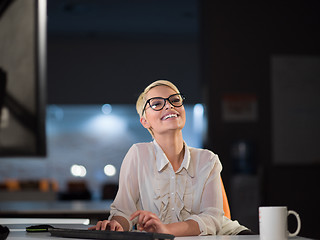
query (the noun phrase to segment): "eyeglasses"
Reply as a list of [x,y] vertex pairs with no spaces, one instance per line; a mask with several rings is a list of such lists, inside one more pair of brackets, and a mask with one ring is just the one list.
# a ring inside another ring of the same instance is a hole
[[176,107],[180,107],[183,105],[185,98],[182,94],[178,93],[176,94],[170,95],[168,98],[156,97],[148,99],[145,104],[143,109],[142,114],[143,115],[146,109],[147,104],[155,111],[159,111],[163,109],[166,104],[166,100],[167,101],[173,106]]

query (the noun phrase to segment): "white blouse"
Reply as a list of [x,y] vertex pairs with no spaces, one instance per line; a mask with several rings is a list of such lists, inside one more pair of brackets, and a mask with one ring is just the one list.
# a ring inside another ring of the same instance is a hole
[[213,234],[217,234],[225,221],[223,209],[223,203],[220,176],[222,166],[217,155],[208,150],[200,149],[189,147],[185,144],[185,152],[183,161],[179,169],[175,172],[165,154],[155,140],[153,142],[134,144],[129,150],[123,161],[121,168],[119,182],[119,189],[116,198],[112,204],[109,219],[115,215],[125,217],[130,224],[130,230],[137,221],[129,221],[131,214],[138,210],[145,210],[155,213],[164,224],[192,219],[198,223],[202,235]]

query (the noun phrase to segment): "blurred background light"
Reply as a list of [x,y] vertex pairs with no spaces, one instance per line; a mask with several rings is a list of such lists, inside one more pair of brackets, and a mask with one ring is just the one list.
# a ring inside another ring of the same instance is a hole
[[118,135],[122,134],[126,132],[128,125],[127,127],[128,124],[125,118],[111,114],[108,115],[102,114],[95,116],[88,121],[83,127],[88,131],[92,133],[96,133],[109,135]]
[[87,172],[86,168],[84,166],[75,164],[73,166],[72,164],[70,171],[73,176],[78,177],[85,177]]
[[90,219],[86,219],[83,223],[85,225],[89,225],[90,223]]
[[105,104],[101,107],[101,111],[106,115],[110,114],[112,111],[112,106],[109,104]]
[[113,165],[109,164],[104,167],[104,172],[106,176],[114,176],[116,173],[116,169]]
[[199,104],[195,104],[193,108],[193,127],[195,132],[200,134],[201,133],[202,133],[204,126],[204,108],[203,104],[197,103]]

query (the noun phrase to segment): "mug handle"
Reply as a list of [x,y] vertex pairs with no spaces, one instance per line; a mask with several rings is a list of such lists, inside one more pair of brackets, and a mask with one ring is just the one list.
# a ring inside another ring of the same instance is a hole
[[297,228],[295,232],[294,233],[290,233],[289,231],[289,237],[293,237],[297,235],[298,235],[299,231],[300,233],[301,225],[301,221],[298,213],[292,210],[289,210],[288,213],[288,217],[291,213],[292,214],[296,217],[297,221]]

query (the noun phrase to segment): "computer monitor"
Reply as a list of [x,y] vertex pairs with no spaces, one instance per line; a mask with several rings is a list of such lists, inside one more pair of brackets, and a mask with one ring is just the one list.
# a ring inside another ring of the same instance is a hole
[[45,116],[46,96],[46,19],[47,15],[46,7],[47,5],[46,0],[2,0],[0,3],[0,157],[9,156],[21,157],[30,156],[46,156],[46,151]]

